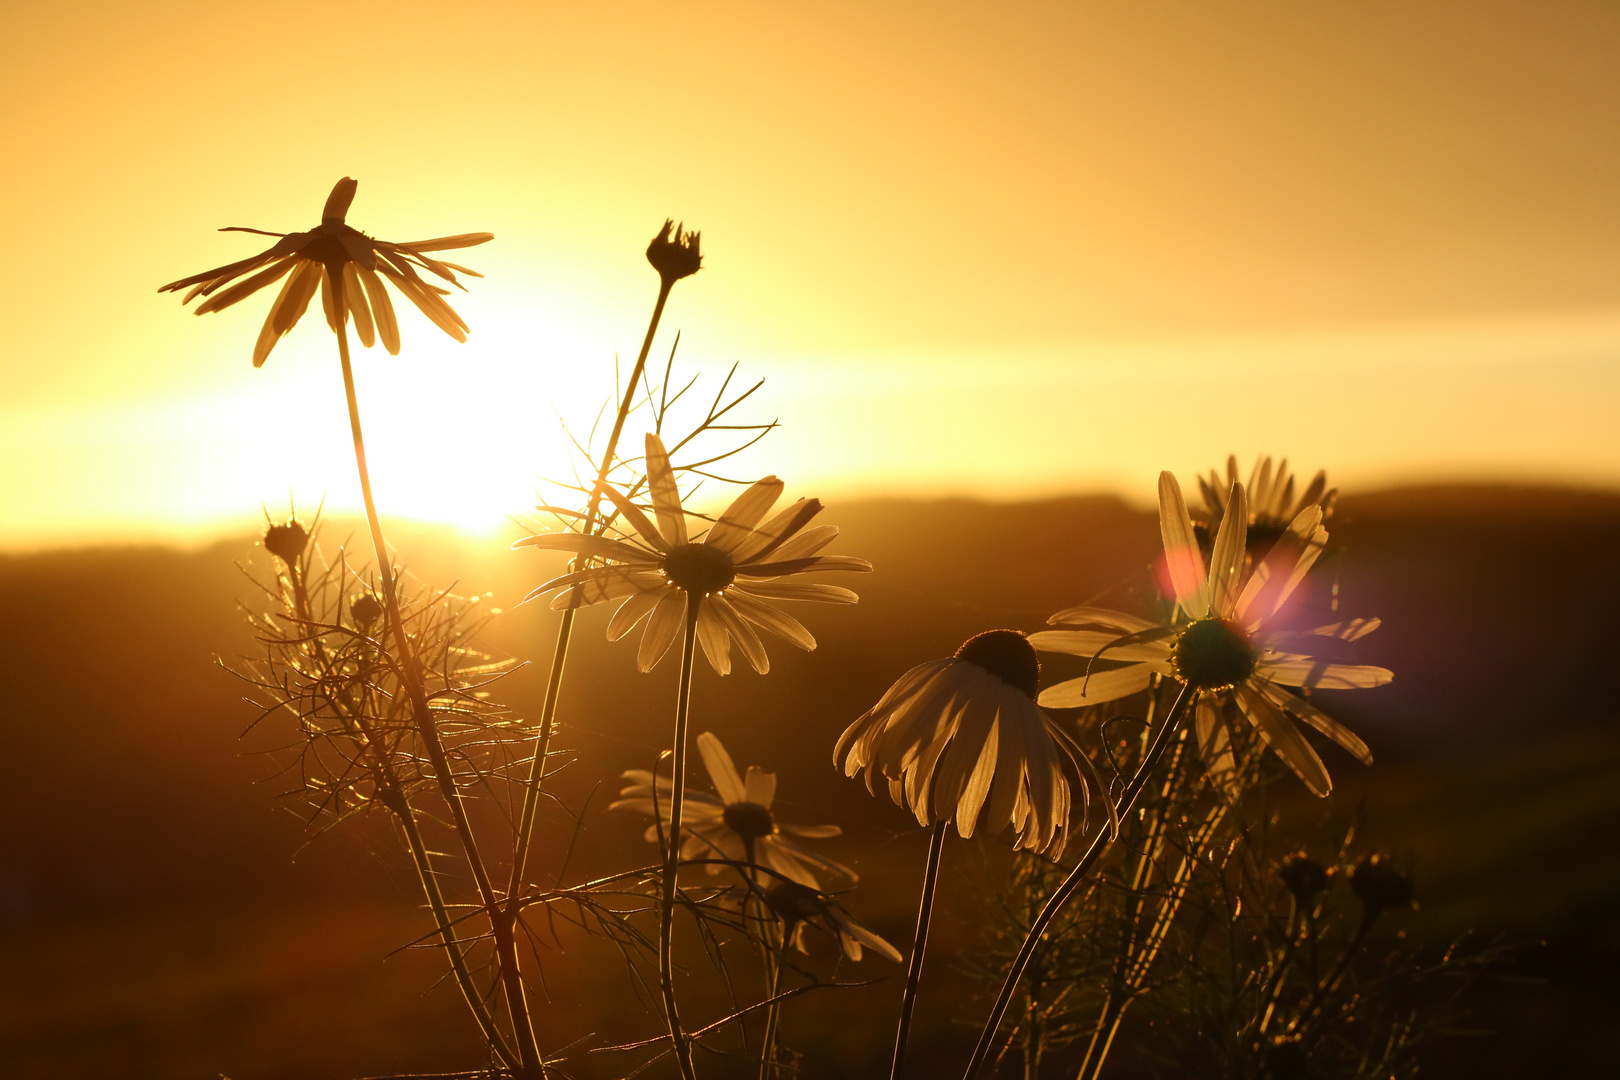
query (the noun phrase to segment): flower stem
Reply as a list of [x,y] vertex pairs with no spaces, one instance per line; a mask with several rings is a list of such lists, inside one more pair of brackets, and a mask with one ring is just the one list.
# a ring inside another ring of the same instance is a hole
[[[399,654],[404,687],[411,701],[414,717],[443,797],[451,811],[455,827],[491,923],[508,1008],[521,1059],[522,1075],[528,1080],[539,1080],[543,1075],[542,1061],[534,1036],[512,930],[512,920],[502,915],[446,756],[427,697],[418,656],[412,648],[403,623],[395,581],[370,482],[345,320],[336,333],[359,480],[385,601],[387,616]],[[336,310],[345,312],[342,273],[331,274]]]
[[[507,894],[509,899],[518,895],[526,879],[536,812],[543,787],[545,763],[555,728],[555,717],[561,685],[577,609],[577,599],[563,612],[554,649],[528,776],[515,846],[512,873]],[[675,279],[661,279],[659,293],[636,362],[621,398],[613,427],[600,464],[596,484],[591,493],[586,514],[585,528],[588,535],[598,535],[605,524],[596,521],[604,486],[613,465],[625,422],[630,411],[669,295]],[[572,569],[580,569],[582,557],[575,560]]]
[[787,927],[785,923],[780,926],[781,941],[774,948],[766,947],[769,960],[769,1005],[767,1009],[759,1075],[759,1080],[768,1080],[776,1073],[775,1058],[775,1048],[781,1003],[778,997],[788,941]]
[[[1033,922],[1022,946],[1010,968],[964,1074],[964,1080],[973,1080],[985,1063],[996,1033],[1028,964],[1049,925],[1111,844],[1112,838],[1108,832],[1099,830],[1081,859],[1047,900]],[[1122,819],[1128,816],[1169,746],[1196,694],[1191,684],[1183,686],[1162,726],[1154,736],[1146,755],[1124,790],[1118,804],[1118,816]]]
[[670,1037],[683,1080],[695,1080],[690,1041],[680,1023],[673,979],[672,934],[680,855],[689,710],[701,593],[688,592],[685,630],[673,746],[670,822],[664,863],[660,905],[659,962],[660,985]]
[[946,819],[936,824],[932,832],[919,905],[919,909],[895,1042],[890,1076],[891,1080],[900,1080],[903,1073],[904,1057],[920,982],[922,967],[927,944],[944,840],[949,823]]

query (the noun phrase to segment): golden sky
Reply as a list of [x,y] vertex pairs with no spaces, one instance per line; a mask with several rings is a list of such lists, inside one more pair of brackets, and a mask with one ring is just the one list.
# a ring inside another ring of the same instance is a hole
[[785,423],[746,464],[808,494],[963,493],[1000,497],[1111,489],[1144,500],[1160,467],[1183,473],[1266,450],[1360,486],[1448,478],[1620,484],[1620,199],[1620,6],[1601,3],[707,3],[128,3],[16,0],[0,7],[0,221],[8,255],[0,265],[0,547],[205,537],[297,500],[357,504],[331,335],[309,317],[256,372],[248,359],[269,295],[199,320],[157,285],[256,251],[257,239],[215,228],[308,229],[340,175],[360,180],[349,223],[389,240],[489,229],[497,240],[460,258],[487,275],[455,302],[474,334],[459,346],[409,312],[403,357],[358,356],[379,496],[385,511],[479,527],[532,504],[536,477],[567,471],[557,412],[583,426],[612,388],[614,354],[633,358],[657,281],[639,253],[666,215],[703,229],[706,271],[676,289],[660,350],[679,328],[685,368],[767,379],[757,414]]

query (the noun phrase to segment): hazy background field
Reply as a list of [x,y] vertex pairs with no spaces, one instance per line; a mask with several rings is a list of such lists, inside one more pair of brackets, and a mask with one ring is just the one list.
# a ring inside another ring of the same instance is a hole
[[[237,563],[266,564],[246,537],[192,552],[145,548],[67,551],[0,559],[0,672],[6,722],[0,803],[0,1074],[10,1077],[332,1078],[475,1063],[469,1028],[431,953],[390,953],[424,930],[412,879],[380,825],[342,829],[303,847],[300,820],[277,806],[271,764],[238,738],[253,714],[215,658],[248,649],[234,601],[253,595]],[[1351,494],[1340,503],[1331,571],[1345,610],[1385,618],[1362,655],[1397,671],[1392,686],[1332,702],[1379,756],[1372,770],[1332,753],[1337,791],[1301,819],[1330,827],[1363,807],[1369,837],[1416,860],[1422,907],[1403,927],[1436,943],[1468,928],[1503,932],[1528,944],[1517,973],[1546,981],[1487,988],[1474,1020],[1499,1034],[1450,1044],[1433,1054],[1431,1076],[1598,1075],[1620,1064],[1608,1027],[1620,999],[1612,974],[1620,943],[1611,915],[1620,899],[1620,739],[1611,681],[1620,591],[1620,496],[1569,490],[1460,486]],[[902,670],[992,626],[1034,629],[1049,612],[1113,588],[1109,601],[1128,605],[1156,548],[1154,518],[1108,497],[995,506],[966,500],[835,504],[841,550],[873,559],[859,607],[808,612],[822,648],[812,655],[775,645],[771,675],[698,676],[695,729],[719,732],[738,760],[778,771],[783,818],[846,828],[827,848],[864,874],[851,906],[896,943],[907,937],[925,838],[900,812],[831,769],[831,741]],[[636,675],[630,646],[605,643],[600,610],[587,615],[562,705],[563,742],[582,753],[559,787],[576,804],[596,791],[576,870],[646,859],[641,822],[602,810],[622,768],[646,765],[664,739],[675,668]],[[831,991],[788,1020],[785,1037],[806,1054],[812,1076],[884,1059],[899,972],[877,961],[844,973],[888,978],[872,989]],[[554,1047],[589,1029],[619,1036],[654,1034],[657,1020],[623,992],[622,971],[570,937],[542,958],[557,1011],[542,1035]],[[920,1055],[952,1061],[983,1003],[945,1000],[964,986],[945,972],[973,932],[961,885],[994,841],[949,846],[952,877],[931,963],[941,976],[922,997]],[[395,535],[414,568],[508,607],[545,572],[540,557],[425,529]],[[547,656],[555,618],[533,605],[497,618],[492,642],[523,659]],[[534,712],[543,671],[523,670],[504,689],[516,707]],[[606,1075],[614,1061],[574,1063],[583,1075]],[[568,821],[549,811],[551,846]]]

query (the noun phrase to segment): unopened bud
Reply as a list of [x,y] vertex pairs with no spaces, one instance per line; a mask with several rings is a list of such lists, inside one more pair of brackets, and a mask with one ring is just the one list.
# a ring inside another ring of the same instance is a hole
[[658,235],[653,238],[646,251],[647,260],[660,275],[666,285],[697,272],[701,267],[700,232],[688,232],[671,220],[667,219]]
[[1410,904],[1415,896],[1415,887],[1411,876],[1397,868],[1387,856],[1375,854],[1360,861],[1352,871],[1350,881],[1351,887],[1366,909],[1367,917],[1371,918],[1388,908],[1401,907]]
[[289,519],[286,523],[268,526],[261,541],[266,549],[290,566],[294,565],[301,557],[309,542],[309,535],[303,526],[295,519]]
[[371,594],[366,593],[352,601],[350,608],[350,614],[356,626],[362,629],[369,626],[380,618],[383,612],[382,604]]
[[1277,876],[1301,906],[1309,907],[1313,904],[1316,896],[1329,886],[1329,873],[1322,865],[1301,851],[1285,858],[1277,872]]

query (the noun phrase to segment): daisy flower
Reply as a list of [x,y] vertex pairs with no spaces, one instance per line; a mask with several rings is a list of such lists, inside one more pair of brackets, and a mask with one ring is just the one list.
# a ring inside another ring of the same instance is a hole
[[1048,622],[1065,628],[1031,634],[1030,642],[1039,650],[1125,663],[1047,688],[1038,700],[1050,708],[1085,706],[1116,700],[1147,688],[1155,676],[1175,678],[1192,689],[1200,747],[1219,745],[1223,702],[1230,700],[1266,742],[1316,795],[1327,795],[1332,783],[1320,758],[1293,721],[1312,726],[1366,764],[1372,760],[1365,742],[1291,689],[1358,689],[1385,685],[1393,676],[1386,668],[1333,662],[1312,655],[1333,641],[1355,641],[1378,627],[1377,619],[1354,619],[1299,632],[1275,626],[1277,613],[1304,578],[1326,543],[1322,504],[1311,501],[1292,520],[1264,558],[1247,570],[1248,499],[1240,482],[1232,485],[1207,569],[1181,491],[1172,473],[1160,477],[1161,528],[1167,565],[1179,616],[1163,624],[1093,607],[1075,607],[1053,615]]
[[849,916],[841,907],[816,890],[792,881],[779,881],[765,892],[765,903],[785,923],[787,942],[803,953],[809,953],[804,938],[805,928],[815,926],[837,938],[844,955],[854,962],[863,958],[863,946],[892,961],[899,962],[903,957],[893,945]]
[[[716,735],[706,732],[697,737],[697,745],[717,795],[688,790],[683,813],[681,859],[722,859],[744,866],[759,866],[773,872],[766,880],[788,879],[811,891],[823,889],[817,873],[838,875],[853,884],[858,876],[846,866],[805,849],[792,839],[824,839],[842,834],[836,825],[803,826],[777,822],[772,810],[776,784],[775,774],[750,766],[742,776]],[[644,770],[629,770],[622,774],[628,784],[609,808],[627,810],[657,817],[661,823],[648,827],[646,839],[657,843],[662,832],[668,832],[673,790],[671,780]],[[723,866],[711,861],[707,872],[718,875]]]
[[856,593],[837,586],[783,580],[803,574],[839,570],[870,572],[870,562],[849,556],[817,554],[839,534],[835,526],[806,527],[822,508],[820,501],[800,499],[766,520],[783,492],[784,482],[770,475],[747,488],[699,539],[690,539],[673,468],[660,438],[646,435],[647,472],[655,522],[626,496],[605,483],[602,488],[631,528],[624,541],[572,532],[526,537],[513,545],[569,551],[603,562],[544,582],[529,598],[560,589],[550,606],[562,609],[614,600],[623,601],[609,621],[608,638],[616,641],[646,622],[638,653],[638,668],[647,672],[666,654],[688,618],[695,617],[697,639],[713,668],[723,676],[731,671],[730,648],[734,639],[756,672],[767,673],[770,663],[757,631],[766,630],[807,651],[816,648],[815,639],[801,623],[768,601],[795,600],[855,604]]
[[237,226],[220,230],[276,237],[276,242],[260,254],[164,285],[159,292],[187,291],[183,303],[202,297],[195,314],[223,310],[286,277],[270,309],[253,350],[253,366],[261,366],[277,342],[299,321],[319,287],[329,327],[338,334],[352,315],[359,340],[369,349],[379,336],[390,355],[400,351],[399,327],[384,278],[436,325],[459,342],[465,342],[468,327],[442,297],[450,291],[421,277],[419,269],[461,289],[456,273],[479,276],[475,271],[431,257],[428,253],[478,245],[493,239],[491,232],[469,233],[399,244],[373,239],[346,224],[346,215],[357,189],[357,182],[346,176],[335,185],[326,203],[320,224],[307,232],[279,233]]
[[[1059,858],[1066,843],[1070,811],[1070,787],[1061,764],[1065,758],[1077,766],[1085,758],[1060,747],[1058,730],[1036,702],[1040,665],[1028,639],[1016,630],[993,630],[970,638],[952,657],[920,664],[904,674],[874,707],[848,727],[835,745],[834,760],[851,777],[864,770],[869,791],[881,776],[896,804],[908,808],[924,826],[953,821],[961,837],[972,837],[982,817],[994,832],[1010,826],[1017,832],[1016,846]],[[1083,777],[1080,784],[1083,807],[1090,796]]]
[[[1321,507],[1324,521],[1330,516],[1338,493],[1336,488],[1328,490],[1325,470],[1320,470],[1296,498],[1296,476],[1290,471],[1286,457],[1277,462],[1275,468],[1269,454],[1258,457],[1244,486],[1248,503],[1247,548],[1252,558],[1262,558],[1298,515],[1314,504]],[[1225,514],[1231,487],[1239,482],[1237,458],[1229,454],[1224,482],[1213,468],[1207,478],[1200,476],[1198,480],[1203,506],[1193,512],[1193,525],[1204,551],[1208,553],[1215,533]]]

